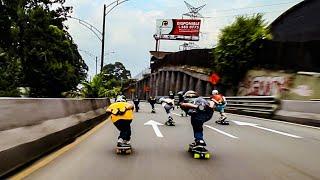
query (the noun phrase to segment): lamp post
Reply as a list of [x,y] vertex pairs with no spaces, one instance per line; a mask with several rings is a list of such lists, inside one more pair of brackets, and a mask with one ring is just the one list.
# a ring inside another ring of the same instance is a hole
[[100,70],[101,72],[104,64],[104,55],[105,37],[105,21],[106,15],[108,15],[114,8],[123,3],[128,1],[130,0],[117,0],[107,5],[104,4],[103,17],[103,23],[102,32],[97,29],[96,27],[89,23],[81,19],[75,17],[69,16],[66,17],[73,19],[78,20],[80,24],[81,24],[87,28],[94,33],[97,38],[101,41],[101,68]]
[[[106,5],[104,4],[103,16],[103,20],[102,35],[102,41],[101,58],[101,69],[99,70],[102,70],[104,62],[104,54],[105,38],[105,21],[106,15],[107,15],[117,6],[125,2],[130,1],[128,0],[117,0],[113,2],[108,5]],[[107,8],[111,8],[108,10],[107,12]]]

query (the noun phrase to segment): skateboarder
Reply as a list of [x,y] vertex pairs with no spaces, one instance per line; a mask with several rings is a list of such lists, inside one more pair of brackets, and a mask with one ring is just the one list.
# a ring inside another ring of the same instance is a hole
[[174,123],[171,113],[171,109],[173,109],[174,103],[174,99],[169,98],[165,98],[163,97],[159,99],[159,100],[164,108],[168,116],[168,120],[166,121],[165,125],[172,126],[176,125],[175,124],[175,121]]
[[135,107],[135,111],[138,112],[139,110],[139,106],[140,100],[137,95],[136,97],[135,95],[135,98],[133,100]]
[[148,101],[150,104],[152,108],[152,109],[151,113],[155,113],[155,108],[156,98],[152,96],[150,96],[148,100]]
[[133,119],[133,110],[134,108],[132,104],[126,102],[126,100],[122,96],[118,96],[115,103],[111,104],[106,110],[107,112],[111,113],[111,119],[113,123],[120,132],[117,143],[117,147],[121,147],[125,148],[126,147],[131,148],[130,142],[131,136],[131,127],[130,125]]
[[208,101],[201,97],[197,97],[194,101],[193,103],[182,103],[181,102],[180,107],[187,111],[188,113],[191,117],[191,124],[193,128],[194,136],[194,143],[190,144],[194,149],[201,149],[206,152],[205,148],[206,144],[203,137],[203,124],[211,119],[213,115],[214,109],[214,104],[212,101]]
[[227,117],[224,111],[224,109],[227,104],[226,98],[221,94],[219,94],[218,90],[214,90],[212,91],[212,95],[211,99],[215,104],[215,109],[220,113],[220,117],[218,121],[215,122],[219,124],[224,124],[228,125],[229,124],[227,120],[226,121]]

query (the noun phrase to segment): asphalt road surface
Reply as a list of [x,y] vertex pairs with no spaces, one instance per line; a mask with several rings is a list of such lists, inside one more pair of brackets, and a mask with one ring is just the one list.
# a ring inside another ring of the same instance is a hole
[[[208,145],[208,149],[212,155],[211,159],[205,160],[193,159],[192,155],[186,151],[187,145],[193,141],[193,135],[189,117],[179,117],[180,110],[175,109],[173,117],[176,122],[176,127],[160,126],[156,126],[154,130],[151,125],[143,125],[151,119],[163,124],[167,118],[165,112],[160,105],[156,105],[157,114],[150,114],[151,108],[147,103],[140,103],[141,112],[135,113],[135,118],[132,124],[132,145],[135,151],[130,155],[115,155],[115,148],[118,132],[110,121],[88,138],[44,167],[31,174],[27,179],[55,180],[60,179],[66,179],[70,180],[77,179],[116,179],[151,180],[164,179],[187,180],[202,179],[233,180],[288,179],[293,180],[320,179],[320,129],[269,120],[228,114],[228,118],[231,122],[229,126],[218,125],[214,122],[218,117],[216,111],[213,118],[204,129],[205,139]],[[155,132],[158,127],[159,131]]]

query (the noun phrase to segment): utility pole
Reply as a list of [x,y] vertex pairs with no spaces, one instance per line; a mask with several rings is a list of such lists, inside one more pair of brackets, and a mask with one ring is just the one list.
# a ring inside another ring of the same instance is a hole
[[98,58],[97,55],[95,61],[96,59],[96,76],[97,74],[97,64]]
[[100,72],[102,72],[102,70],[104,62],[104,49],[105,33],[105,25],[106,9],[106,5],[104,4],[103,19],[103,23],[102,38],[102,43],[101,58],[101,67]]

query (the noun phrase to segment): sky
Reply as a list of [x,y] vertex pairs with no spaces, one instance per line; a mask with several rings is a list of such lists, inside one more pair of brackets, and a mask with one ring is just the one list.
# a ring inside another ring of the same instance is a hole
[[[104,63],[106,64],[118,61],[124,64],[126,69],[130,70],[133,77],[145,69],[149,68],[150,55],[149,51],[155,50],[155,41],[153,37],[156,31],[156,19],[177,19],[181,18],[183,14],[189,12],[183,0],[130,0],[114,8],[106,17],[105,54]],[[266,23],[269,24],[285,11],[303,0],[185,0],[190,4],[196,7],[207,4],[200,12],[205,18],[202,19],[200,39],[196,44],[202,48],[211,48],[217,44],[219,33],[222,28],[232,23],[237,15],[251,15],[255,13],[263,13]],[[98,56],[98,72],[100,71],[101,41],[89,30],[78,21],[70,18],[65,24],[69,27],[69,31],[79,49],[82,56],[89,68],[88,79],[92,78],[95,74],[96,69],[95,56]],[[69,15],[83,20],[91,24],[102,32],[103,5],[107,5],[116,0],[66,0],[65,5],[72,6],[74,11]],[[180,50],[179,47],[185,41],[168,41],[162,40],[160,44],[160,51],[166,51],[175,52]]]

